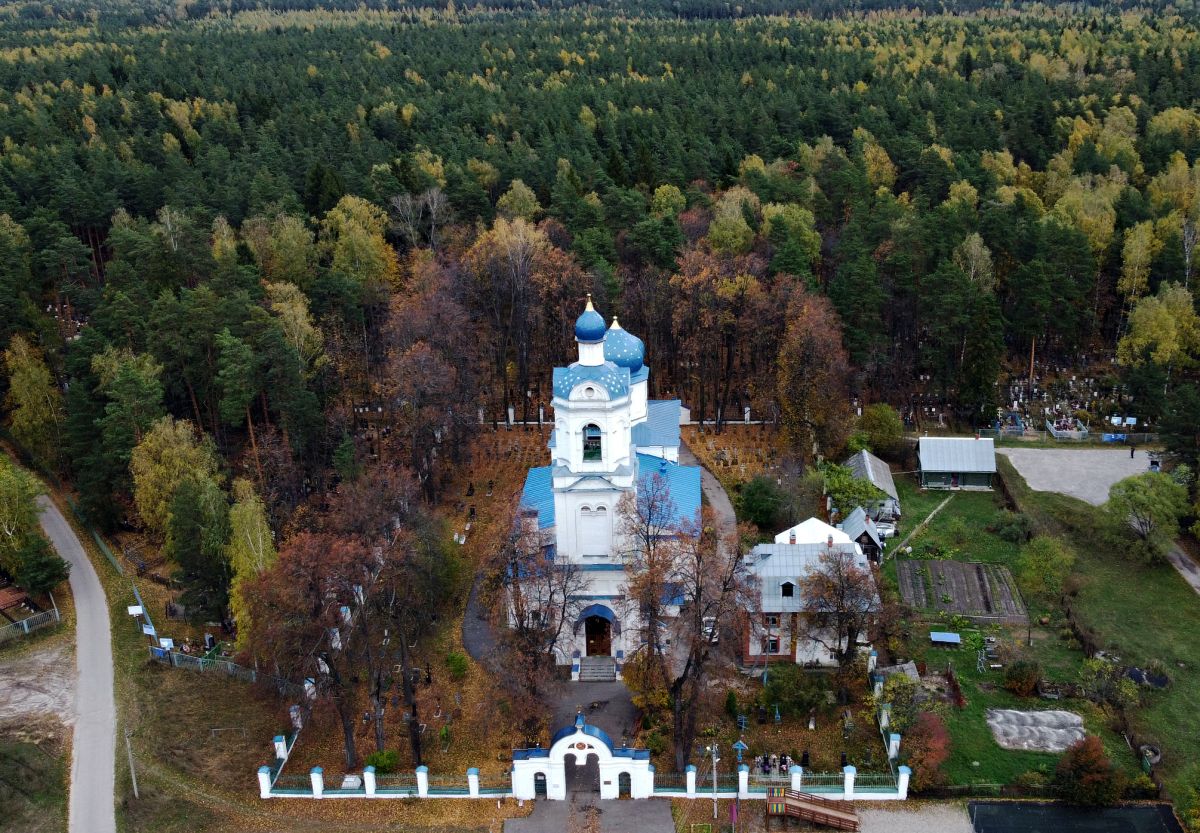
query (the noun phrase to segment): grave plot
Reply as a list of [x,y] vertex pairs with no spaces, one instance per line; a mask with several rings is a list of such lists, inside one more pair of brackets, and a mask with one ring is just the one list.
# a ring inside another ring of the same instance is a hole
[[948,560],[910,560],[897,562],[897,574],[903,601],[914,609],[961,615],[976,620],[1009,624],[1025,624],[1027,620],[1026,608],[1009,569],[1001,564],[967,563]]

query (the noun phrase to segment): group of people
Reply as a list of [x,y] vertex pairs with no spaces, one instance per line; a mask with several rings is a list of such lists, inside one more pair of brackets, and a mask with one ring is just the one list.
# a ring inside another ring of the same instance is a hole
[[768,776],[773,774],[784,775],[788,774],[795,761],[786,754],[778,755],[776,754],[764,755],[757,757],[757,765],[764,776]]
[[1072,431],[1077,429],[1075,418],[1070,416],[1064,416],[1060,415],[1055,418],[1053,424],[1056,431]]

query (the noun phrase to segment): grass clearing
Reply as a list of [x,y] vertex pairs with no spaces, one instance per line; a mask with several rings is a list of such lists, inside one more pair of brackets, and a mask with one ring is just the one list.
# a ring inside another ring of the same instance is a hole
[[3,829],[28,833],[48,833],[65,830],[67,821],[67,789],[68,767],[67,744],[64,735],[70,735],[55,724],[54,728],[47,727],[42,732],[25,727],[20,731],[0,731],[0,805],[3,809]]
[[[1075,712],[1082,717],[1088,731],[1101,737],[1111,757],[1132,775],[1136,773],[1136,762],[1129,753],[1122,739],[1107,727],[1105,717],[1093,703],[1081,700],[1050,701],[1019,697],[1003,688],[1003,670],[978,670],[975,652],[965,648],[956,650],[930,649],[925,656],[930,670],[952,664],[966,700],[966,706],[961,709],[950,707],[945,711],[945,720],[952,737],[952,754],[944,769],[953,784],[1009,784],[1024,772],[1033,770],[1051,774],[1059,754],[1004,749],[997,744],[986,721],[986,711],[991,708],[1030,710],[1061,709]],[[1011,630],[997,632],[1011,642],[1023,641],[1023,628],[1021,634]],[[1075,653],[1076,664],[1083,655]]]
[[1081,587],[1070,603],[1080,622],[1099,635],[1102,646],[1120,655],[1125,664],[1144,666],[1156,659],[1164,662],[1173,682],[1166,691],[1145,693],[1140,706],[1128,711],[1131,728],[1140,739],[1158,744],[1165,750],[1160,770],[1173,797],[1182,799],[1200,779],[1200,713],[1197,709],[1195,692],[1200,691],[1200,661],[1194,651],[1200,643],[1200,598],[1169,564],[1146,566],[1131,560],[1123,543],[1112,535],[1102,510],[1071,497],[1030,490],[1008,462],[1001,458],[997,462],[1013,497],[1041,530],[1055,534],[1072,545],[1077,557],[1075,570]]

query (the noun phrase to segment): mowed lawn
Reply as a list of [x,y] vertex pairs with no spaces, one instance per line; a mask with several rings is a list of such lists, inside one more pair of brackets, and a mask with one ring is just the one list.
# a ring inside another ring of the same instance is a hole
[[1142,705],[1128,712],[1134,730],[1139,736],[1157,742],[1164,750],[1162,770],[1174,799],[1184,799],[1190,789],[1200,784],[1200,617],[1200,598],[1170,565],[1144,566],[1131,558],[1119,539],[1111,534],[1102,510],[1068,496],[1031,491],[1003,457],[997,461],[1017,501],[1041,528],[1049,530],[1072,543],[1077,556],[1076,575],[1081,587],[1071,603],[1080,621],[1098,634],[1104,647],[1117,653],[1126,664],[1144,666],[1157,658],[1166,664],[1173,683],[1165,691],[1144,694]]

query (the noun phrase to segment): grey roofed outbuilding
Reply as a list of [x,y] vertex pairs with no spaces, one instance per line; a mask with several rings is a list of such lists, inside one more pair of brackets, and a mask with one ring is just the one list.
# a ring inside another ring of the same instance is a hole
[[851,470],[855,477],[859,479],[864,479],[870,482],[894,500],[899,500],[895,484],[888,464],[865,449],[847,459],[844,465]]
[[992,438],[920,437],[918,451],[921,470],[927,472],[953,472],[958,473],[973,472],[993,474],[997,471],[996,466],[994,444]]
[[860,536],[865,532],[869,535],[872,542],[878,547],[882,549],[882,540],[874,523],[863,507],[859,506],[844,519],[839,528],[848,535],[852,541],[859,541]]

